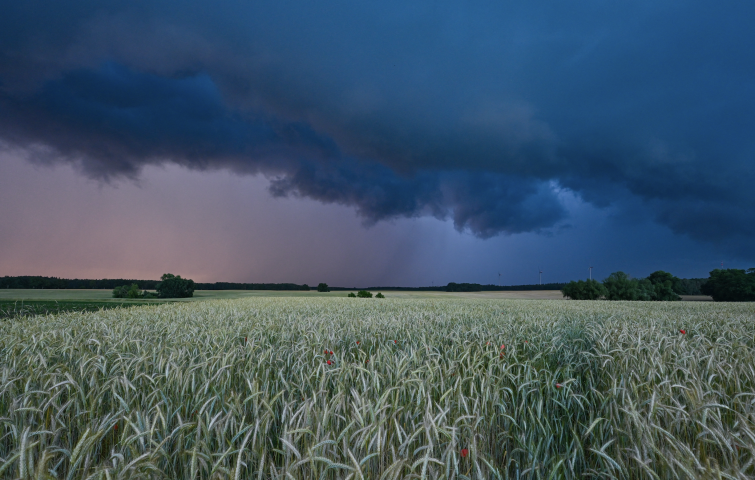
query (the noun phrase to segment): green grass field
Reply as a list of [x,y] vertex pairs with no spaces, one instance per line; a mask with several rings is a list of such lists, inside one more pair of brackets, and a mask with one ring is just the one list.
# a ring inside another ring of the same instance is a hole
[[292,478],[296,479],[467,478],[753,478],[755,474],[755,304],[540,301],[439,298],[353,299],[309,296],[305,297],[264,297],[186,302],[12,319],[0,323],[0,478]]
[[90,312],[97,311],[101,309],[124,308],[135,306],[150,305],[150,303],[146,301],[139,302],[135,301],[128,302],[122,301],[118,302],[112,301],[91,301],[85,300],[81,301],[71,300],[50,301],[42,300],[0,300],[0,320],[5,319],[23,316],[36,315],[61,314],[67,312]]
[[[195,291],[193,297],[178,299],[132,299],[112,298],[112,290],[88,289],[0,289],[0,320],[28,315],[37,315],[58,314],[66,312],[93,312],[101,309],[124,308],[135,306],[177,302],[192,302],[208,300],[269,297],[345,297],[349,292],[337,292],[319,293],[315,291],[306,292],[302,291],[245,291],[241,290]],[[423,296],[414,294],[418,299]]]
[[[322,293],[314,291],[269,291],[223,290],[214,291],[196,290],[192,298],[172,299],[120,299],[112,298],[112,290],[82,289],[0,289],[0,319],[12,318],[27,315],[36,315],[57,314],[67,312],[89,312],[101,309],[121,308],[171,302],[191,302],[208,300],[270,297],[298,297],[317,298],[346,297],[350,291],[341,291]],[[488,292],[458,293],[432,292],[397,292],[387,291],[386,295],[392,298],[437,299],[450,297],[455,298],[472,298],[487,299],[502,298],[541,299],[562,299],[561,291]]]

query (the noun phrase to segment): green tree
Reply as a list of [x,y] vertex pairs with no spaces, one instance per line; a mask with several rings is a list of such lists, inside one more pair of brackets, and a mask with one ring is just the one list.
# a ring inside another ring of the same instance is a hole
[[676,292],[682,295],[703,295],[701,290],[702,286],[707,282],[707,279],[699,278],[692,278],[690,279],[684,278],[680,280],[680,290]]
[[161,298],[183,298],[192,297],[195,288],[194,281],[190,279],[184,279],[179,275],[175,275],[167,273],[161,276],[161,282],[157,284],[156,288],[158,296]]
[[611,300],[637,300],[639,295],[638,286],[639,282],[635,279],[633,279],[627,274],[621,271],[610,274],[603,282],[603,284],[607,291],[606,295],[606,299]]
[[352,292],[351,292],[346,296],[349,297],[356,298],[356,295]]
[[667,282],[659,283],[654,285],[655,291],[655,300],[662,301],[680,301],[681,299],[674,289],[671,281],[665,281]]
[[318,292],[329,292],[330,290],[327,284],[325,283],[319,283],[317,289]]
[[656,290],[654,284],[648,279],[646,278],[641,280],[637,281],[637,300],[644,301],[651,301],[656,300]]
[[607,292],[605,288],[602,284],[595,280],[590,279],[586,281],[580,280],[567,283],[561,290],[562,294],[566,297],[575,300],[597,300],[607,295]]
[[378,292],[375,296],[375,298],[385,298],[385,297],[382,293]]
[[[683,293],[685,289],[682,283],[681,279],[667,272],[659,270],[650,274],[647,278],[656,288],[656,292],[657,300],[679,300],[678,295]],[[670,288],[671,294],[667,293]],[[665,285],[659,288],[658,285]],[[678,297],[674,297],[674,292]]]
[[710,272],[710,276],[707,281],[701,288],[703,294],[712,296],[715,301],[755,301],[755,268],[751,268],[746,271],[739,269],[716,269]]
[[362,298],[372,298],[373,294],[365,290],[361,290],[357,292],[357,297]]

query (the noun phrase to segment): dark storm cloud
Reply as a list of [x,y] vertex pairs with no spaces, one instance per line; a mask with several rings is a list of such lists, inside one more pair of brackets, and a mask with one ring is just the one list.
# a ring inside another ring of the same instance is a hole
[[285,177],[272,179],[270,190],[274,196],[285,196],[292,193],[325,202],[356,206],[358,213],[370,222],[404,216],[432,215],[441,219],[451,216],[457,231],[470,231],[483,239],[503,232],[514,233],[543,230],[555,224],[564,217],[565,212],[553,190],[547,185],[530,179],[491,173],[458,171],[418,172],[410,177],[401,177],[382,165],[367,165],[352,160],[322,165],[303,163]]
[[132,71],[113,63],[107,63],[97,70],[75,70],[45,84],[34,92],[15,96],[3,95],[0,99],[0,125],[6,138],[21,144],[42,141],[51,146],[60,154],[72,160],[81,160],[89,174],[106,178],[115,175],[135,175],[145,163],[157,163],[168,160],[193,168],[203,169],[212,166],[227,166],[254,172],[264,165],[283,164],[302,156],[309,158],[332,158],[338,156],[338,149],[332,141],[317,134],[303,122],[282,122],[227,110],[215,83],[205,74],[168,78]]
[[595,205],[636,208],[679,233],[714,242],[734,242],[732,248],[742,252],[755,222],[755,135],[755,62],[753,58],[755,5],[739,2],[710,4],[706,2],[478,2],[473,6],[447,2],[220,2],[209,4],[177,2],[78,2],[59,6],[20,1],[0,9],[0,139],[23,146],[41,145],[78,162],[93,176],[136,175],[144,164],[171,161],[193,168],[225,168],[268,176],[274,195],[294,194],[355,207],[369,222],[400,216],[430,215],[453,218],[456,226],[481,236],[548,229],[565,218],[555,191],[567,187]]
[[559,220],[564,213],[551,191],[526,178],[514,178],[483,172],[453,172],[425,171],[402,177],[380,163],[344,157],[332,140],[315,132],[304,122],[287,122],[228,110],[212,80],[204,74],[168,78],[132,71],[114,63],[107,63],[96,70],[74,70],[25,95],[0,97],[0,125],[6,137],[18,144],[30,144],[42,139],[70,162],[80,162],[88,175],[105,179],[117,176],[136,176],[144,165],[169,161],[194,169],[225,167],[239,172],[262,173],[271,178],[270,192],[276,196],[298,195],[324,202],[354,206],[367,223],[403,216],[433,215],[442,219],[452,214],[456,228],[485,237],[502,232],[514,233],[547,227]]

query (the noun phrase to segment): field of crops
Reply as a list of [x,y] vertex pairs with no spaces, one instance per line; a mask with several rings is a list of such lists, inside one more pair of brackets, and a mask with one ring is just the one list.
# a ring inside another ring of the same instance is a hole
[[447,299],[255,298],[172,304],[0,321],[0,478],[188,478],[321,479],[478,478],[755,478],[755,304],[607,302]]

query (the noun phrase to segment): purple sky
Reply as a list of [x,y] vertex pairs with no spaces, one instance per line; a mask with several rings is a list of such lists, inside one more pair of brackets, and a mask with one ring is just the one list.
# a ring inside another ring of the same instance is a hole
[[539,266],[545,282],[585,278],[591,262],[599,279],[618,269],[640,277],[662,268],[681,277],[703,277],[721,264],[744,269],[755,265],[755,136],[755,63],[753,56],[755,7],[740,3],[642,1],[624,5],[591,0],[567,7],[563,2],[481,2],[472,6],[449,2],[215,2],[95,2],[75,0],[63,6],[21,1],[0,8],[0,274],[96,278],[157,278],[166,271],[202,281],[326,283],[339,286],[440,285],[450,282],[498,283],[537,283]]
[[[284,282],[316,284],[321,281],[341,286],[392,285],[418,286],[446,284],[450,281],[496,283],[499,270],[503,284],[538,283],[537,266],[544,268],[544,281],[563,281],[586,276],[591,258],[596,278],[623,268],[640,277],[662,267],[687,277],[700,275],[717,266],[707,248],[656,225],[627,224],[608,210],[593,208],[569,197],[574,227],[551,237],[530,233],[481,239],[454,229],[451,222],[428,218],[388,220],[366,228],[350,207],[321,204],[312,200],[270,197],[263,178],[224,172],[195,172],[177,166],[149,167],[138,181],[123,180],[109,185],[87,178],[68,165],[40,165],[27,161],[19,151],[5,150],[0,155],[0,195],[2,228],[0,232],[0,270],[3,275],[39,274],[69,278],[157,278],[164,272],[178,272],[197,281]],[[634,232],[638,227],[653,240],[636,243]]]

